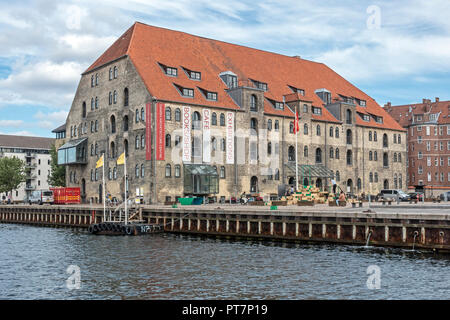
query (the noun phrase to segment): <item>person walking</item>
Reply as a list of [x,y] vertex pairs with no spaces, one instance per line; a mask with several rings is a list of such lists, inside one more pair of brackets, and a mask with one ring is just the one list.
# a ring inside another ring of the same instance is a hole
[[339,205],[341,205],[341,203],[345,203],[346,202],[346,198],[344,193],[342,190],[339,197]]
[[333,194],[336,194],[337,183],[336,182],[333,178],[331,181],[332,182]]

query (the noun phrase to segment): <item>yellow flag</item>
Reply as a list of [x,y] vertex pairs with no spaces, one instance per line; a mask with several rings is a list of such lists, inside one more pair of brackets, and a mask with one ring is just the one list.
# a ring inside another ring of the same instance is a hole
[[104,164],[104,156],[102,155],[99,160],[98,160],[96,164],[96,168],[102,167]]
[[125,152],[123,152],[119,157],[117,160],[117,164],[119,165],[124,164],[125,156]]

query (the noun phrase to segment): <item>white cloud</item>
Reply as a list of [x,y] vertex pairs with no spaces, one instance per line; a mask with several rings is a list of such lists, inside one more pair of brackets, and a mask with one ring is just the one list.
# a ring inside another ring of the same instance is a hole
[[67,111],[59,111],[48,113],[43,113],[42,111],[38,111],[33,117],[38,120],[37,125],[38,127],[46,129],[54,129],[64,123],[65,123],[68,113]]
[[70,107],[73,96],[83,68],[81,65],[74,62],[66,62],[59,64],[48,61],[33,63],[27,63],[14,66],[11,74],[5,79],[0,79],[0,105],[11,104],[36,104],[62,108],[67,109]]
[[0,128],[7,127],[13,127],[15,128],[23,126],[23,120],[0,120]]
[[[5,105],[36,105],[37,111],[44,106],[68,113],[81,73],[129,27],[136,21],[257,48],[301,57],[325,63],[352,82],[367,83],[382,82],[383,79],[408,78],[428,83],[422,79],[433,79],[433,74],[450,71],[450,2],[446,0],[422,1],[418,0],[401,0],[393,2],[367,1],[356,1],[338,2],[327,0],[318,3],[305,0],[268,0],[254,1],[230,0],[226,1],[192,0],[134,0],[64,1],[41,0],[30,2],[11,2],[0,9],[0,57],[16,61],[8,78],[0,80],[0,108]],[[379,29],[369,30],[367,26],[367,8],[375,3],[380,9],[381,24]],[[51,120],[52,112],[40,118],[38,113],[35,117],[37,127],[52,128],[65,120],[64,114]]]
[[37,135],[32,133],[32,132],[25,130],[21,131],[9,132],[4,132],[0,131],[0,134],[10,135],[25,136],[35,136]]

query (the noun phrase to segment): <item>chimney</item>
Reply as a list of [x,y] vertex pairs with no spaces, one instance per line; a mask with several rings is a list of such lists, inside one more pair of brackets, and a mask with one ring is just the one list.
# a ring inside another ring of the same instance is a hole
[[391,102],[388,102],[384,105],[385,109],[387,107],[391,107]]
[[439,97],[436,97],[435,100],[435,102],[439,102]]
[[427,101],[427,99],[425,98],[423,98],[423,102],[421,103],[425,104]]

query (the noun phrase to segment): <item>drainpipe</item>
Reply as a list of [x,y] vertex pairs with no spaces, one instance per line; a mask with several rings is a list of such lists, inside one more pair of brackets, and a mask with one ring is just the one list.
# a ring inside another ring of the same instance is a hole
[[[237,149],[236,151],[237,143],[237,137],[235,133],[234,136],[234,170],[235,176],[234,187],[234,191],[236,202],[238,198],[237,191],[238,178],[237,157]],[[234,119],[234,131],[236,134],[236,132],[237,112],[235,110]]]
[[[328,132],[327,128],[327,124],[325,121],[324,132],[325,138],[324,145],[325,143],[324,152],[325,161],[324,162],[326,167],[328,168],[328,159],[327,154],[328,156],[327,141],[327,136]],[[324,186],[323,190],[325,190],[325,188],[328,188],[328,178],[323,179],[325,180]]]
[[152,97],[152,102],[151,115],[152,113],[151,121],[151,125],[152,137],[152,146],[151,146],[153,162],[153,199],[152,203],[155,204],[157,203],[157,197],[156,176],[157,172],[156,163],[156,147],[155,149],[156,141],[156,107],[157,99],[156,97]]
[[365,186],[365,145],[364,140],[365,134],[364,127],[362,127],[362,163],[362,188],[364,193],[366,193]]
[[281,177],[284,185],[286,180],[284,165],[285,161],[284,160],[284,146],[285,142],[284,133],[284,126],[285,118],[283,115],[281,123],[281,129],[282,135],[281,142],[279,148],[280,151],[281,149],[281,167],[282,173]]

